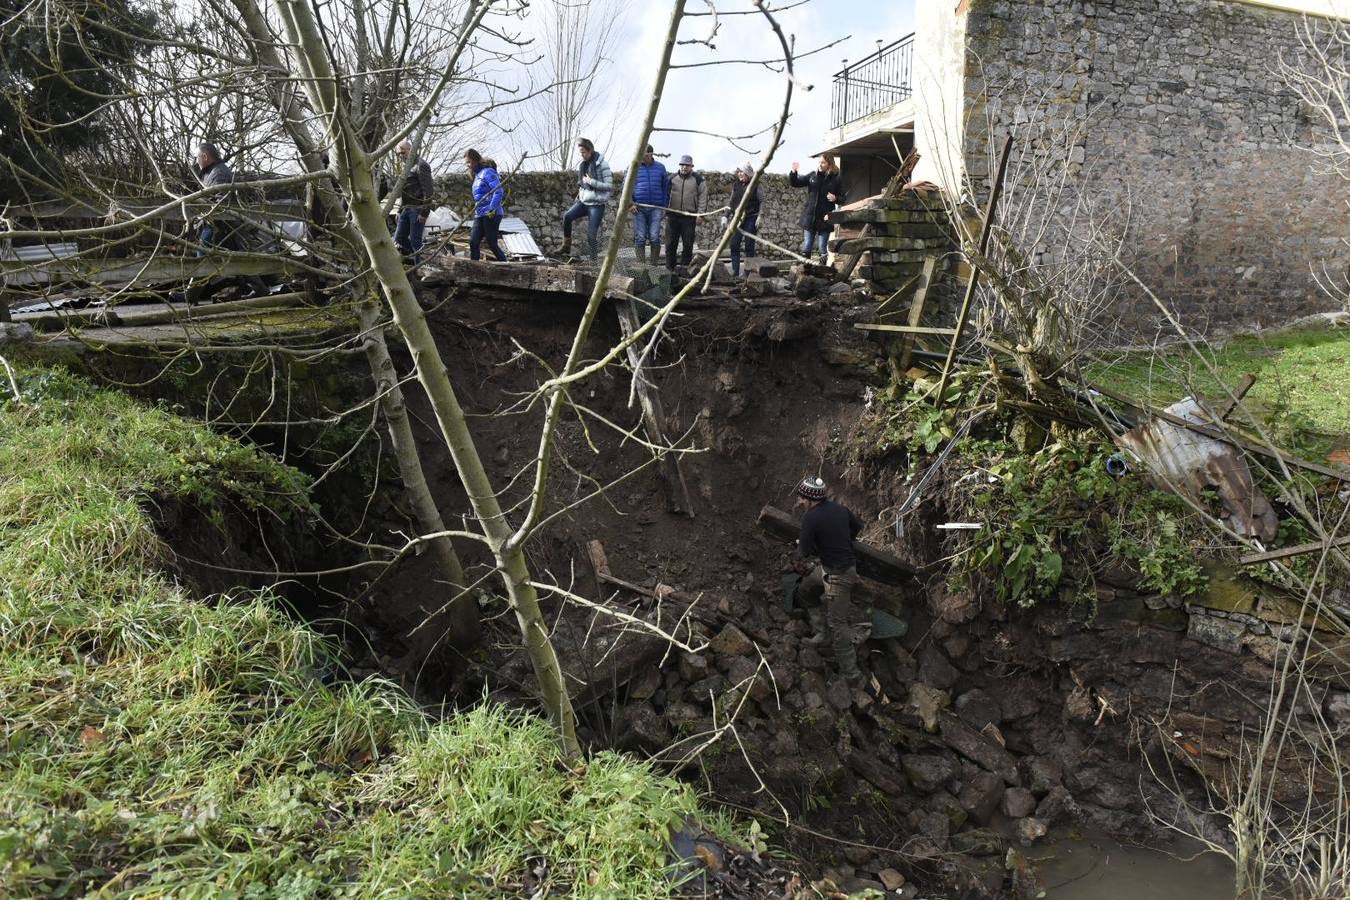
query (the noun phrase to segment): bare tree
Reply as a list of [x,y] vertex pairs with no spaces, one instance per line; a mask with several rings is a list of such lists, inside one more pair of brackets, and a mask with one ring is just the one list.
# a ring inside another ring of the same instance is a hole
[[594,0],[590,2],[575,0],[543,0],[533,13],[539,16],[543,37],[540,44],[542,55],[540,66],[547,90],[528,105],[529,114],[523,123],[525,131],[551,164],[560,171],[572,168],[577,139],[598,123],[610,118],[610,112],[619,106],[618,95],[627,79],[612,70],[614,63],[611,57],[623,32],[623,24],[631,5],[619,0]]

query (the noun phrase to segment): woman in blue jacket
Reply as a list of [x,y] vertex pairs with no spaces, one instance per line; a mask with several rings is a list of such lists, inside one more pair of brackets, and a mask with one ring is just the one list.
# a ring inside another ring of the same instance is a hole
[[480,260],[480,247],[484,240],[497,261],[506,261],[506,256],[499,245],[498,234],[503,211],[504,193],[496,167],[490,160],[486,161],[476,149],[468,149],[464,155],[465,166],[473,177],[472,190],[475,217],[470,236],[470,259]]

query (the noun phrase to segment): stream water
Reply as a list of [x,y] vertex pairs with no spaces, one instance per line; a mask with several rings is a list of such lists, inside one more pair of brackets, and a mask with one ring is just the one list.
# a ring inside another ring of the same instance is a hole
[[1231,863],[1220,855],[1208,852],[1197,842],[1181,841],[1155,848],[1123,844],[1103,835],[1063,835],[1028,852],[1028,859],[1034,863],[1049,900],[1233,900],[1234,877]]

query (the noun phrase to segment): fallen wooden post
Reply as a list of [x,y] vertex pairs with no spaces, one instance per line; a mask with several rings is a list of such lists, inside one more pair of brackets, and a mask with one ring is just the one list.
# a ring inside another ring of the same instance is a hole
[[1255,383],[1256,379],[1255,375],[1247,373],[1237,387],[1233,388],[1230,395],[1218,412],[1218,420],[1223,421],[1233,412]]
[[[657,392],[646,380],[642,372],[641,355],[637,346],[630,342],[626,349],[626,356],[632,372],[633,382],[643,413],[644,430],[650,443],[658,447],[668,447],[664,427],[664,415]],[[692,505],[676,452],[668,449],[662,452],[659,464],[665,488],[668,510],[673,513],[693,517]],[[639,327],[636,311],[632,299],[621,299],[616,302],[617,316],[624,339],[629,341]]]
[[[857,567],[860,575],[889,584],[902,584],[921,574],[914,566],[895,555],[862,542],[854,541],[854,549],[858,559]],[[769,534],[786,541],[796,541],[800,533],[800,523],[789,514],[770,505],[766,505],[759,514],[757,524]]]
[[[944,404],[944,395],[951,373],[961,336],[964,331],[979,279],[980,270],[977,265],[972,270],[956,323],[956,333],[953,337],[942,371],[934,402],[936,408],[941,409]],[[979,240],[978,255],[983,258],[988,250],[998,201],[1002,191],[1013,140],[1013,136],[1009,134],[1006,139],[1000,157],[997,171],[991,190],[985,212]]]
[[1350,546],[1350,536],[1345,536],[1333,540],[1308,543],[1244,556],[1239,559],[1239,563],[1245,565],[1271,561],[1342,546]]
[[[915,293],[909,310],[908,323],[909,327],[919,327],[921,320],[928,291],[932,283],[938,259],[932,255],[925,257],[920,283]],[[906,371],[911,363],[915,340],[914,336],[906,335],[902,340],[898,368],[902,372]]]

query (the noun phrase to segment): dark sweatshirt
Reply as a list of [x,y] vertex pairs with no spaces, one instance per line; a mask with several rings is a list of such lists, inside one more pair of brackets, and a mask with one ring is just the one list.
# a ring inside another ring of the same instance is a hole
[[807,510],[802,519],[798,546],[805,557],[818,557],[824,567],[839,570],[846,569],[856,565],[856,555],[853,546],[853,541],[863,528],[862,522],[847,508],[833,501],[825,500]]

